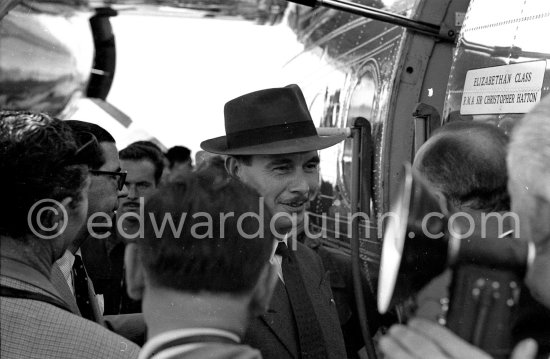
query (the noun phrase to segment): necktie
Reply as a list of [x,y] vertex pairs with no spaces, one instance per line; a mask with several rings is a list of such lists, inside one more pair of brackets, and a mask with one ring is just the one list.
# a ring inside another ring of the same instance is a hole
[[88,284],[88,277],[84,267],[82,259],[79,255],[75,255],[75,260],[73,266],[73,276],[75,295],[76,301],[80,312],[83,317],[90,320],[94,320],[92,305],[90,301],[89,291]]
[[306,290],[300,270],[295,256],[288,248],[286,244],[282,241],[277,245],[276,253],[282,257],[282,270],[285,285],[296,321],[298,332],[301,355],[302,359],[316,359],[327,358],[327,354],[320,325],[314,310],[310,297]]

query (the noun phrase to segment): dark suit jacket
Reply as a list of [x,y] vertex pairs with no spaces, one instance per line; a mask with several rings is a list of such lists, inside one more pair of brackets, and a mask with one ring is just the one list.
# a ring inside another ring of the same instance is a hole
[[[350,256],[336,249],[324,247],[319,239],[306,238],[304,234],[300,239],[306,245],[317,253],[321,258],[324,267],[330,274],[330,284],[336,305],[337,311],[345,342],[348,358],[358,358],[358,351],[365,345],[362,335],[357,309],[355,297],[351,261]],[[376,297],[370,287],[365,272],[361,271],[361,280],[366,312],[367,322],[371,336],[373,337],[381,326],[390,326],[398,321],[392,312],[383,316],[378,313]],[[370,272],[372,284],[375,287],[377,280],[377,274],[374,270]]]
[[[326,270],[330,272],[330,282],[336,305],[341,327],[344,337],[348,358],[358,358],[358,352],[364,345],[357,309],[353,284],[353,278],[351,264],[351,257],[334,249],[318,246],[317,252],[321,258]],[[374,336],[380,326],[380,315],[377,310],[377,306],[376,299],[370,290],[368,282],[365,276],[362,276],[362,286],[365,302],[365,306],[367,318],[367,322],[371,336]]]
[[125,243],[117,234],[114,228],[111,235],[106,238],[89,238],[81,245],[82,259],[88,274],[93,283],[96,293],[103,295],[104,301],[104,315],[113,315],[135,313],[141,313],[141,301],[133,301],[127,294],[125,285],[122,285],[124,274],[124,259]]
[[[283,283],[278,280],[268,311],[259,317],[252,319],[244,339],[244,343],[260,350],[264,359],[300,358],[298,347],[297,330],[289,301]],[[295,253],[306,288],[310,297],[321,327],[323,338],[329,358],[337,359],[346,358],[346,353],[342,334],[329,282],[329,272],[325,273],[320,257],[313,251],[299,242]]]

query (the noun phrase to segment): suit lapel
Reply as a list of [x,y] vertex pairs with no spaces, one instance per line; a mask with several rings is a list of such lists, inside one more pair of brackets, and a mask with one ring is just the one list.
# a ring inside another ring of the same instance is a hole
[[[270,304],[268,311],[261,316],[261,318],[270,328],[289,352],[294,354],[298,353],[298,349],[295,336],[295,330],[292,330],[295,324],[289,300],[283,283],[278,279]],[[288,328],[290,324],[292,328]]]
[[52,267],[51,276],[51,282],[62,298],[68,306],[72,313],[81,316],[76,300],[69,287],[60,269],[55,262]]
[[315,273],[313,263],[307,260],[309,258],[302,256],[299,248],[295,253],[296,258],[297,258],[301,273],[307,293],[308,293],[313,304],[315,304],[317,298],[319,294],[319,287],[323,279],[328,280],[328,273],[326,273],[327,278],[321,277]]
[[323,273],[320,258],[318,263],[304,251],[307,249],[298,245],[298,249],[295,253],[297,257],[306,288],[311,300],[322,330],[326,347],[328,352],[329,358],[338,358],[345,357],[345,348],[344,343],[332,293],[330,287],[330,272]]

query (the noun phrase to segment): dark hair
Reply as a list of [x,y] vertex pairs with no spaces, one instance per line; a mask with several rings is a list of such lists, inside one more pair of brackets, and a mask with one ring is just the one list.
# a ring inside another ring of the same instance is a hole
[[[190,175],[185,182],[169,184],[159,190],[146,204],[144,211],[150,215],[145,220],[145,237],[138,241],[141,259],[152,282],[156,285],[181,291],[194,292],[206,291],[216,293],[242,294],[251,290],[255,285],[263,268],[268,262],[273,246],[273,240],[269,230],[269,217],[256,192],[238,181],[230,178],[224,181],[216,181],[216,174],[210,171],[202,171]],[[176,228],[183,222],[179,236],[167,223],[162,233],[157,233],[163,220],[170,216]],[[261,223],[256,219],[244,213],[254,213],[259,215]],[[254,238],[246,238],[239,233],[239,225],[245,233]],[[210,226],[206,226],[205,213],[211,217]],[[228,216],[225,220],[219,219],[222,212]]]
[[[64,122],[72,129],[78,144],[81,145],[88,140],[88,136],[91,134],[95,137],[98,143],[105,142],[115,143],[115,141],[111,134],[101,127],[95,124],[76,120],[69,120]],[[86,152],[86,163],[90,169],[97,170],[105,163],[105,160],[102,149],[98,146],[95,150]]]
[[225,167],[225,157],[220,155],[216,155],[210,157],[205,160],[199,165],[195,169],[196,172],[207,171],[213,171],[219,178],[224,180],[230,176]]
[[421,151],[415,167],[434,185],[439,189],[454,206],[466,206],[476,210],[491,211],[500,211],[509,210],[510,202],[507,186],[506,154],[508,139],[505,133],[494,125],[472,121],[458,121],[449,123],[436,132],[432,138],[424,145],[425,149]]
[[170,164],[170,168],[171,168],[176,164],[174,163],[185,162],[191,162],[191,152],[187,147],[181,146],[175,146],[171,148],[166,152],[166,157],[168,160]]
[[154,173],[155,183],[158,184],[161,178],[164,168],[163,155],[161,151],[155,145],[151,143],[151,145],[144,144],[145,141],[140,141],[131,144],[119,152],[120,158],[122,160],[132,160],[136,161],[143,160],[148,160],[154,165],[155,171]]
[[71,127],[71,129],[76,132],[88,132],[94,135],[99,143],[104,142],[109,142],[116,143],[114,137],[106,130],[99,125],[87,122],[75,120],[64,121]]
[[16,238],[20,238],[31,230],[27,221],[28,211],[41,199],[51,199],[59,201],[69,196],[73,199],[72,205],[78,204],[81,199],[81,192],[87,176],[87,168],[74,159],[79,149],[71,129],[63,122],[44,114],[22,111],[0,111],[0,187],[2,202],[0,209],[0,234]]
[[162,153],[162,154],[164,157],[164,153],[163,153],[161,148],[158,145],[151,141],[143,140],[139,140],[141,141],[136,141],[131,144],[147,146],[156,150]]

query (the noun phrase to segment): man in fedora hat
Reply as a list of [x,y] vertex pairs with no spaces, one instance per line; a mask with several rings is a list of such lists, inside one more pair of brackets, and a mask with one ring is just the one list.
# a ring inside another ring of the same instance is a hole
[[253,92],[229,101],[224,107],[226,135],[201,142],[201,147],[206,151],[227,156],[226,169],[233,176],[257,190],[262,196],[266,206],[274,214],[272,230],[279,239],[274,245],[271,261],[278,267],[279,279],[268,311],[258,318],[254,318],[245,337],[245,341],[252,346],[260,349],[264,358],[347,358],[337,308],[330,285],[325,258],[333,262],[335,257],[322,258],[317,253],[295,239],[303,239],[305,211],[319,187],[319,157],[317,151],[339,143],[344,139],[343,135],[322,137],[318,136],[300,88],[296,84],[284,87],[268,89]]

